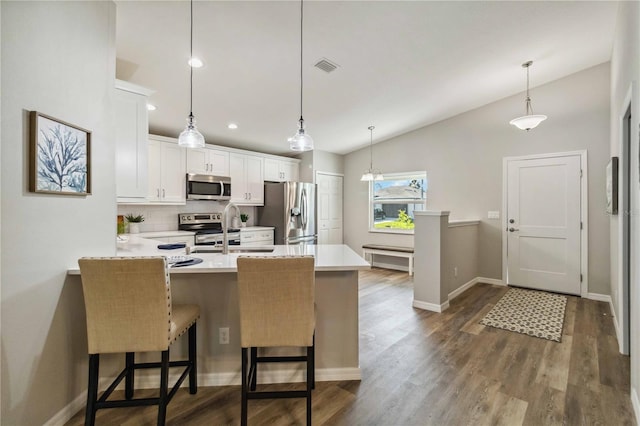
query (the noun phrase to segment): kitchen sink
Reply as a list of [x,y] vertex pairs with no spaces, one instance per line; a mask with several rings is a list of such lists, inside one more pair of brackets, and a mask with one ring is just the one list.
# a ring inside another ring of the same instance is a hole
[[231,248],[229,249],[229,253],[270,253],[274,251],[274,248],[258,248],[260,247],[253,248],[249,247],[245,247],[243,248]]
[[[274,247],[245,247],[233,246],[228,248],[229,254],[236,253],[270,253],[274,251]],[[222,253],[222,247],[193,247],[190,252],[191,254],[204,253]]]

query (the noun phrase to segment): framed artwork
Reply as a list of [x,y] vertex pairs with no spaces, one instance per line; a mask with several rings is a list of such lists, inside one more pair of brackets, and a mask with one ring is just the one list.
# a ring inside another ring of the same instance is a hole
[[30,111],[30,158],[29,191],[39,193],[85,196],[91,194],[91,131],[79,127],[36,111]]
[[606,195],[607,201],[606,212],[609,214],[616,215],[618,212],[618,157],[612,157],[608,164],[606,168]]

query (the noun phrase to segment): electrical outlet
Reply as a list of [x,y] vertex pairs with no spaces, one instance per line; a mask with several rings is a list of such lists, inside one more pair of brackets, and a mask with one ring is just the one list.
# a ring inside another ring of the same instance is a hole
[[219,328],[219,344],[229,344],[229,328],[227,327],[222,327],[224,328]]
[[456,267],[454,267],[454,277],[457,277],[458,275],[458,268]]

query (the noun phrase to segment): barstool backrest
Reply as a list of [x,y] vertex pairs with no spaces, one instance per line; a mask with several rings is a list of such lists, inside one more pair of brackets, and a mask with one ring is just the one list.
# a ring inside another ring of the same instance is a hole
[[81,273],[87,321],[88,354],[104,353],[158,351],[168,349],[171,324],[171,292],[167,264],[165,257],[139,257],[137,258],[82,258],[78,261]]
[[312,346],[315,323],[315,314],[314,310],[315,292],[314,258],[310,256],[287,256],[285,257],[241,257],[237,259],[239,304],[240,310],[241,345],[244,349],[249,347]]

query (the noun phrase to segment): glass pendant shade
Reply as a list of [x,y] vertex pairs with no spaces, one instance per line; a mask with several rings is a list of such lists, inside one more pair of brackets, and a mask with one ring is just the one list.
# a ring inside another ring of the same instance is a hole
[[376,128],[373,126],[369,126],[368,129],[370,132],[371,137],[370,142],[370,168],[361,176],[361,181],[378,181],[384,179],[383,174],[378,170],[374,170],[372,164],[372,150],[373,130]]
[[362,181],[379,181],[384,179],[384,178],[381,172],[377,171],[373,171],[369,170],[362,175],[361,180]]
[[510,121],[510,124],[515,126],[522,130],[528,131],[536,127],[543,121],[547,119],[547,115],[526,115],[521,117],[516,118]]
[[526,68],[527,72],[526,88],[525,109],[525,115],[514,119],[509,122],[509,124],[513,125],[522,130],[528,131],[536,127],[543,121],[547,119],[547,115],[535,115],[531,106],[531,100],[529,92],[529,69],[532,64],[532,60],[522,64],[522,68]]
[[187,119],[187,125],[185,129],[180,133],[178,141],[178,145],[182,147],[191,148],[201,148],[205,146],[205,141],[203,136],[198,130],[195,124],[195,120],[192,114]]
[[290,146],[291,151],[300,151],[298,152],[313,150],[314,148],[314,143],[312,137],[308,134],[305,131],[304,121],[301,119],[299,122],[299,126],[298,130],[294,136],[288,139]]

